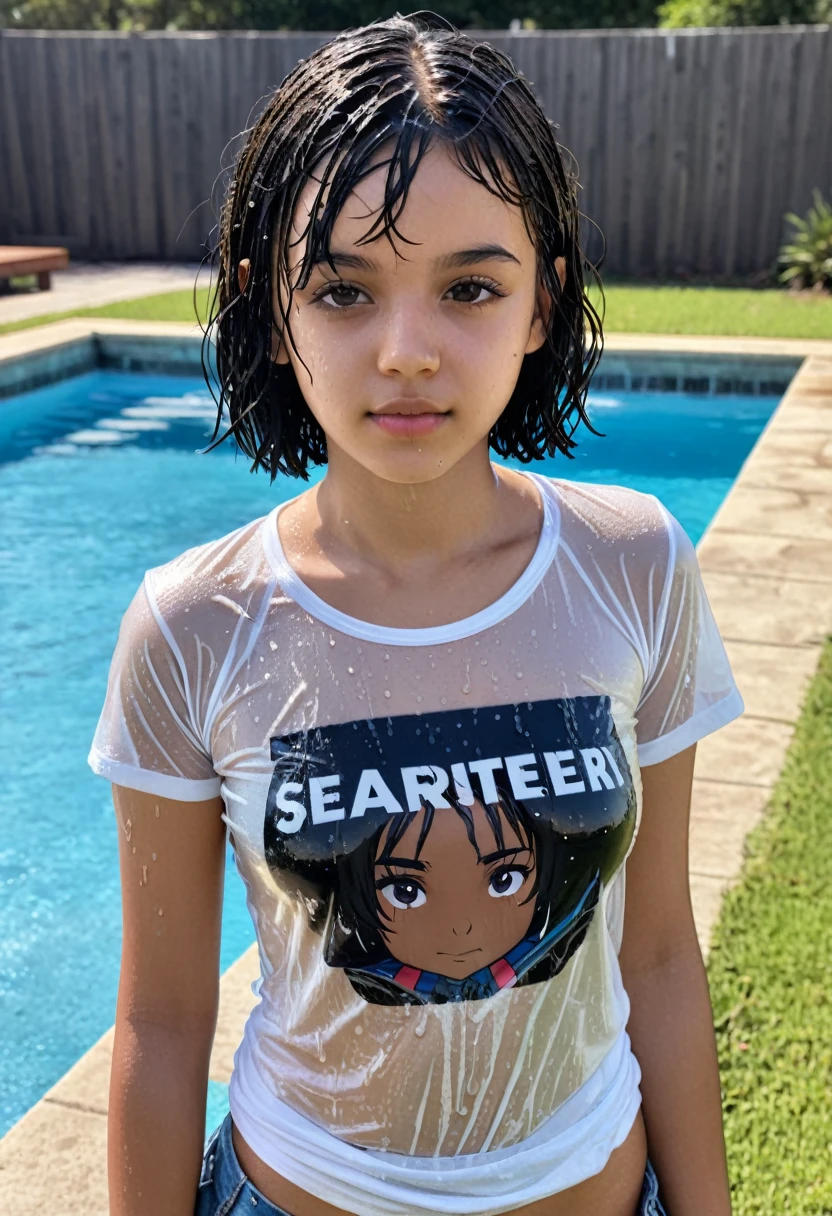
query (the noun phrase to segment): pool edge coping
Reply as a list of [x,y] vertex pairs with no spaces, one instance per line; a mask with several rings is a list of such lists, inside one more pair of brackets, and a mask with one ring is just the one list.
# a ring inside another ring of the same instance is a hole
[[[607,352],[637,356],[763,356],[801,359],[791,383],[698,545],[699,563],[710,601],[747,704],[745,716],[699,744],[691,812],[690,855],[691,889],[700,941],[705,954],[723,895],[740,878],[746,834],[760,821],[781,768],[809,681],[816,670],[824,638],[832,631],[832,341],[611,334],[606,339]],[[34,1216],[60,1194],[66,1215],[107,1216],[106,1173],[101,1155],[105,1137],[112,1027],[0,1140],[0,1183],[18,1180],[16,1216]],[[189,324],[90,319],[64,321],[0,336],[0,363],[110,337],[201,340],[201,330]],[[219,1014],[210,1070],[211,1079],[226,1083],[245,1020],[254,999],[249,985],[260,973],[253,945],[222,976]]]

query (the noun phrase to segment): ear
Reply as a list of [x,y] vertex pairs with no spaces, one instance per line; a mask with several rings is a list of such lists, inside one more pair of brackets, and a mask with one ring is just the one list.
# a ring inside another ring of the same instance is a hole
[[[540,284],[538,288],[537,308],[533,317],[528,341],[524,354],[528,354],[538,350],[545,344],[552,307],[552,300],[548,291]],[[558,257],[555,261],[555,268],[562,290],[566,279],[566,265],[564,257]]]
[[245,292],[250,273],[250,259],[246,258],[241,260],[238,265],[237,276],[239,292],[241,295]]

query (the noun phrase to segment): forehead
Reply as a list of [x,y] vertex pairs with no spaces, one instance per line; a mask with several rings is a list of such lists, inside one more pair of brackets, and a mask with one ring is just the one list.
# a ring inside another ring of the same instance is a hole
[[[404,240],[394,240],[395,250],[386,237],[360,244],[383,207],[387,176],[384,150],[376,159],[381,161],[347,198],[333,225],[331,247],[340,251],[361,252],[384,267],[398,263],[397,252],[413,264],[431,262],[445,254],[481,244],[502,244],[523,262],[534,258],[534,252],[520,208],[495,195],[460,168],[451,149],[437,141],[425,154],[409,187],[404,208],[395,225]],[[320,172],[305,185],[293,221],[296,260],[302,259],[306,246],[305,234],[320,186]]]
[[[463,818],[453,808],[439,808],[434,813],[431,830],[418,855],[424,861],[434,852],[440,857],[447,856],[447,846],[452,843],[455,848],[464,841],[467,850],[471,848]],[[475,803],[471,808],[475,835],[480,853],[487,856],[496,846],[496,836],[480,803]],[[425,812],[421,812],[413,818],[393,851],[398,856],[415,857]],[[502,825],[505,848],[512,848],[518,845],[525,848],[526,844],[508,822],[501,807],[497,809]]]

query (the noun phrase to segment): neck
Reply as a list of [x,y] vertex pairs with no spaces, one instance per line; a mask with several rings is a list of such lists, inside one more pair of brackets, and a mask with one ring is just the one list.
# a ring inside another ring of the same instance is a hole
[[517,498],[517,484],[491,464],[485,443],[471,451],[447,473],[426,483],[400,484],[377,477],[342,452],[331,451],[327,475],[317,488],[316,502],[322,548],[328,540],[374,558],[376,562],[395,568],[429,555],[442,560],[478,546],[483,537],[493,535],[505,517],[506,498]]

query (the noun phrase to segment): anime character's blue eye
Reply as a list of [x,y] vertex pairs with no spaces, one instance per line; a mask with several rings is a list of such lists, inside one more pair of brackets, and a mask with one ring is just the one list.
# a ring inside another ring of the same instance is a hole
[[504,867],[495,871],[490,878],[488,891],[491,896],[498,898],[515,894],[522,886],[527,874],[525,869]]
[[409,909],[426,904],[426,894],[422,887],[411,879],[402,878],[397,880],[390,881],[380,888],[381,895],[394,907],[401,909]]

